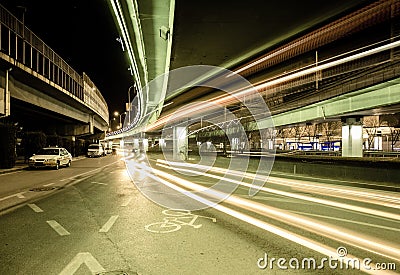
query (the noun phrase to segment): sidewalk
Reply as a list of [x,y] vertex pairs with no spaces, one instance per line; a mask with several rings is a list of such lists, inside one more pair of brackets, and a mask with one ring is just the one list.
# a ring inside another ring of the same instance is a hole
[[[0,174],[10,173],[22,170],[28,168],[28,162],[24,163],[24,159],[18,159],[16,162],[15,166],[12,168],[5,169],[1,168],[0,170]],[[86,158],[86,156],[80,156],[76,157],[73,157],[72,161],[74,161]]]

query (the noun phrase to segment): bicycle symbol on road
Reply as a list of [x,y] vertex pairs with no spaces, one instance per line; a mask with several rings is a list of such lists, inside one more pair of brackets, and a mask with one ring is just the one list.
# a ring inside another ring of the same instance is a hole
[[149,224],[145,226],[145,229],[150,232],[157,233],[168,233],[176,231],[180,229],[185,225],[190,226],[197,229],[203,226],[200,224],[194,224],[199,217],[212,220],[215,224],[216,220],[215,218],[192,214],[190,210],[172,209],[167,209],[162,211],[163,214],[166,215],[162,222],[158,222]]

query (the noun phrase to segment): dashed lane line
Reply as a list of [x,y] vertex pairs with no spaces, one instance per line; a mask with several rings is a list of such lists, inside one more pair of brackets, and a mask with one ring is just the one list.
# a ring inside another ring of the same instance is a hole
[[105,183],[93,181],[94,182],[90,182],[92,183],[100,185],[107,185],[109,184]]
[[34,212],[39,213],[44,212],[42,209],[35,204],[28,204],[28,205]]
[[125,207],[129,205],[133,198],[132,197],[127,200],[122,204],[120,205],[123,207]]
[[114,162],[113,162],[109,164],[105,165],[101,167],[96,168],[92,170],[70,177],[63,179],[59,180],[61,181],[65,181],[75,179],[80,176],[86,175],[87,174],[92,173],[96,171],[104,168],[115,164],[116,163],[120,161],[116,161]]
[[118,218],[120,216],[116,215],[115,216],[111,216],[111,217],[103,226],[99,231],[99,232],[104,233],[108,232]]
[[70,234],[62,225],[60,225],[57,221],[53,220],[48,220],[50,221],[45,221],[61,236],[71,235]]

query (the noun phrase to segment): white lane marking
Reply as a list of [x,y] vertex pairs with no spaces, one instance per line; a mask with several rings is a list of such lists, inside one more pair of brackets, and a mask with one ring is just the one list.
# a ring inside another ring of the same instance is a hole
[[0,198],[0,201],[6,200],[15,196],[17,195],[15,194],[11,195],[6,197]]
[[34,212],[39,213],[44,212],[42,209],[35,204],[28,204],[28,205]]
[[48,220],[50,221],[45,221],[61,236],[70,235],[70,233],[56,221],[54,220]]
[[120,205],[123,207],[125,207],[129,205],[133,198],[132,197],[127,200],[122,204]]
[[20,173],[23,171],[17,171],[13,172],[5,173],[0,174],[0,176],[10,175],[13,174]]
[[74,176],[63,179],[59,180],[61,181],[64,181],[74,179],[77,177],[87,174],[91,173],[104,168],[115,164],[116,163],[120,162],[118,161],[114,161],[116,162],[113,162],[104,166],[96,168],[92,170],[76,175],[74,175]]
[[[216,198],[225,198],[224,203],[228,203],[277,220],[302,228],[314,233],[345,242],[351,245],[355,245],[360,248],[396,260],[398,260],[398,255],[400,255],[400,248],[396,246],[392,247],[386,244],[379,243],[378,241],[373,241],[368,239],[369,236],[365,236],[359,232],[345,231],[341,228],[335,225],[328,225],[309,218],[288,212],[288,211],[243,199],[233,195],[227,197],[225,193],[223,193],[214,190],[210,196],[214,196]],[[203,191],[204,187],[162,171],[152,168],[151,172],[159,176],[175,182],[181,186],[183,186],[191,191]],[[400,220],[400,215],[393,215],[392,213],[386,212],[384,217],[395,216]],[[369,209],[370,214],[375,210]]]
[[21,192],[16,194],[17,198],[24,199],[25,197],[23,194],[26,192]]
[[54,183],[51,183],[43,185],[45,187],[46,187],[56,184]]
[[23,195],[25,192],[21,192],[19,193],[14,194],[1,198],[0,197],[0,201],[6,200],[12,198],[12,197],[25,198]]
[[111,216],[111,217],[103,226],[99,231],[99,232],[103,233],[108,232],[118,218],[120,216],[116,215],[115,216]]
[[85,264],[88,268],[92,274],[98,274],[106,271],[94,257],[88,252],[79,252],[71,261],[59,274],[60,275],[70,275],[75,274],[75,272],[79,269],[82,264]]
[[[253,225],[279,236],[303,246],[333,258],[337,258],[337,250],[330,247],[326,245],[305,237],[268,223],[232,209],[215,203],[197,195],[191,192],[190,197],[199,201],[219,211]],[[178,191],[186,194],[187,190],[180,187],[155,175],[149,173],[148,176],[161,183]],[[351,259],[355,258],[361,261],[361,260],[352,255],[348,254],[347,257]],[[353,266],[355,262],[348,261],[349,265]],[[368,270],[363,269],[361,270],[374,275],[372,272],[368,272]],[[343,258],[344,260],[348,258]]]
[[93,183],[101,185],[109,185],[106,183],[97,182],[93,181],[94,182],[90,182]]

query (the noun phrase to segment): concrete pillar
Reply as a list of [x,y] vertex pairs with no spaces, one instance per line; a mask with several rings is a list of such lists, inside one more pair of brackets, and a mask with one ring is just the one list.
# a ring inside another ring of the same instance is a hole
[[89,130],[90,134],[94,134],[94,115],[90,115],[89,118]]
[[133,141],[133,148],[135,151],[139,150],[140,146],[139,148],[139,139],[138,138],[134,138]]
[[176,160],[186,160],[188,157],[188,144],[187,127],[185,126],[177,126],[173,128],[173,159]]
[[342,118],[342,157],[363,157],[363,132],[362,117],[350,117],[348,118]]
[[232,138],[231,145],[231,150],[233,151],[237,151],[239,150],[240,142],[239,138]]
[[159,149],[162,150],[165,148],[166,148],[166,143],[165,139],[161,138],[159,140]]
[[147,138],[143,138],[142,141],[142,148],[143,152],[148,152],[148,143],[149,145],[148,140]]

